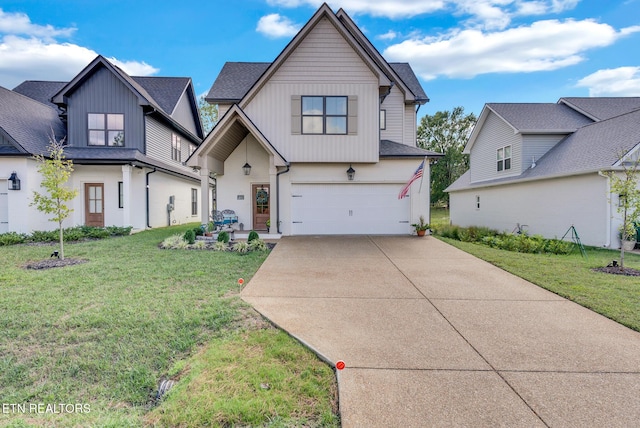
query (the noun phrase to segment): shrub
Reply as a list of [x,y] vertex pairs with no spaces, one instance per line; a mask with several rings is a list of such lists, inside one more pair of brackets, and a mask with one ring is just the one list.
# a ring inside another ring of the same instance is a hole
[[33,231],[29,239],[33,242],[56,242],[59,238],[58,231],[54,230],[55,231]]
[[226,251],[228,250],[228,246],[227,243],[219,241],[220,242],[216,242],[213,246],[214,251]]
[[183,236],[178,234],[167,237],[161,244],[161,248],[166,249],[174,249],[178,248],[179,244],[184,241]]
[[264,240],[260,239],[253,239],[255,240],[249,242],[249,249],[252,251],[267,251],[268,247]]
[[196,235],[194,231],[195,230],[190,229],[186,231],[184,235],[184,239],[189,245],[193,245],[195,243],[195,239]]
[[207,243],[203,240],[198,240],[190,247],[193,249],[199,250],[203,250],[207,248]]
[[218,235],[217,241],[219,242],[228,243],[230,239],[229,233],[225,231],[221,231]]
[[4,246],[13,245],[26,242],[27,240],[27,235],[14,232],[7,232],[9,233],[0,234],[0,246]]
[[[76,227],[74,228],[68,228],[64,230],[64,232],[63,237],[64,241],[78,241],[83,239],[88,235],[86,235],[81,227]],[[55,234],[59,233],[56,231],[54,231]]]
[[249,252],[250,251],[250,247],[248,242],[244,241],[237,241],[233,246],[233,251],[237,252],[241,254],[245,254]]
[[113,226],[109,226],[105,228],[109,233],[112,236],[127,236],[131,234],[132,227],[131,226],[123,227]]
[[247,240],[247,242],[251,242],[255,240],[259,239],[259,236],[257,232],[253,230],[249,233]]
[[203,226],[201,226],[193,229],[194,232],[196,237],[204,235],[204,230]]

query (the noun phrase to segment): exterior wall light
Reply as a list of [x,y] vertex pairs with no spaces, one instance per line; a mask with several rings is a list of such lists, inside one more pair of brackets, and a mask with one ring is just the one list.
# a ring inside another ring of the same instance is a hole
[[252,166],[246,162],[242,168],[244,172],[244,175],[250,175]]
[[20,190],[21,188],[20,180],[18,177],[16,172],[14,170],[10,176],[8,180],[9,182],[8,189],[11,190]]
[[355,176],[355,168],[354,170],[351,164],[349,168],[347,171],[346,170],[348,180],[351,181],[353,181]]

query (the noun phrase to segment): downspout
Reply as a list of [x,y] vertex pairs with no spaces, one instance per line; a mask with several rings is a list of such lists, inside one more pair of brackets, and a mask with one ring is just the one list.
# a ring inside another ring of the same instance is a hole
[[149,175],[156,172],[156,168],[154,168],[153,171],[147,172],[146,175],[146,218],[147,228],[151,228],[150,223],[150,202],[149,181]]
[[602,177],[606,178],[607,182],[607,190],[606,188],[608,211],[608,215],[606,218],[606,241],[604,245],[605,248],[611,248],[611,219],[613,216],[612,212],[611,191],[610,177],[607,175],[602,173],[602,171],[598,171],[598,175],[602,176]]
[[277,230],[277,233],[280,234],[280,180],[279,182],[280,175],[287,173],[290,171],[290,165],[287,165],[286,170],[278,172],[276,175],[276,191],[277,195],[276,208]]

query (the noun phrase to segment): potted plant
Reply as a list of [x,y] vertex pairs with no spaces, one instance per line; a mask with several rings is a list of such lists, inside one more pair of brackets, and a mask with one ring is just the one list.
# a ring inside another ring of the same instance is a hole
[[637,242],[637,231],[635,225],[635,223],[631,222],[627,222],[626,227],[622,226],[619,228],[622,245],[624,251],[630,251],[634,249]]
[[424,216],[421,215],[419,218],[419,223],[412,224],[418,236],[423,236],[425,235],[427,230],[429,230],[429,224],[424,222]]
[[214,223],[210,221],[207,225],[207,229],[204,236],[211,237],[213,236],[213,232],[215,228],[214,225]]

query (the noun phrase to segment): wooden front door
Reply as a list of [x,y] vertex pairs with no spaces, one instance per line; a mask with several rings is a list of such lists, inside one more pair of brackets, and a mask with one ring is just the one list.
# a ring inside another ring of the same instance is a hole
[[268,229],[266,223],[270,218],[270,191],[269,184],[256,184],[252,185],[253,205],[253,229],[258,230],[267,231]]
[[86,226],[104,227],[104,183],[85,183],[84,189],[85,193],[85,222]]

